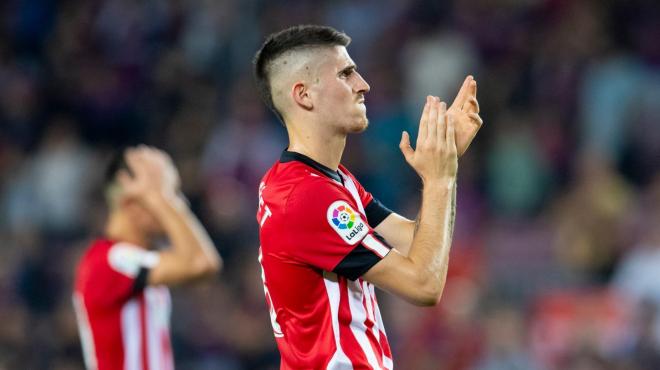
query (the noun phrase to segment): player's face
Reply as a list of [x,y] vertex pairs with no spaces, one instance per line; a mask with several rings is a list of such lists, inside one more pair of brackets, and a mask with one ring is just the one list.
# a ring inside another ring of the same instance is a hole
[[338,130],[344,133],[364,132],[368,125],[368,120],[366,116],[365,95],[370,89],[369,85],[357,71],[355,64],[348,54],[346,48],[342,46],[330,48],[323,63],[319,68],[319,78],[318,83],[313,85],[312,89],[316,92],[315,108],[318,108],[318,114],[322,115],[322,120],[336,126]]

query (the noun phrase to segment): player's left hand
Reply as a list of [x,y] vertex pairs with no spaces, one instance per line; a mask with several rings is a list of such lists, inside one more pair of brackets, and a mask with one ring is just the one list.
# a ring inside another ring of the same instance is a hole
[[464,81],[457,95],[452,104],[447,111],[447,116],[452,116],[455,123],[456,135],[456,144],[458,156],[461,156],[467,149],[477,133],[483,124],[483,121],[479,115],[479,105],[476,97],[477,89],[477,83],[471,75],[468,75]]
[[128,197],[139,199],[146,202],[153,194],[171,196],[177,194],[180,186],[180,177],[177,170],[168,154],[158,149],[144,145],[133,148],[129,148],[125,153],[126,162],[132,173],[132,176],[126,171],[121,171],[117,177],[124,190],[124,194]]

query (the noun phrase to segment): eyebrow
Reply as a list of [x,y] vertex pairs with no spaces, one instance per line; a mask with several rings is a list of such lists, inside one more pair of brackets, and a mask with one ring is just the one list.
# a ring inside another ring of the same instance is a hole
[[357,67],[355,64],[352,64],[345,67],[338,72],[338,75],[341,74],[353,71],[357,71],[358,68]]

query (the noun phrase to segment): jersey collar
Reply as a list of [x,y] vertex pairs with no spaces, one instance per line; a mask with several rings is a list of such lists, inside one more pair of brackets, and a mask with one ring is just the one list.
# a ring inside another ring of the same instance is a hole
[[339,171],[334,171],[309,157],[299,153],[286,150],[281,153],[280,162],[283,163],[294,161],[298,161],[308,166],[313,168],[328,177],[338,182],[343,183],[342,179],[338,172]]

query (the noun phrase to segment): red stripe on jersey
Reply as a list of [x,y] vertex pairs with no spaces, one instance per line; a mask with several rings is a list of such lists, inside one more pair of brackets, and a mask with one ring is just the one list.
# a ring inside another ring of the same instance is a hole
[[354,366],[367,363],[367,359],[351,329],[352,313],[349,301],[349,297],[348,280],[344,278],[339,278],[340,292],[340,305],[339,310],[340,332],[340,339],[341,347]]
[[380,335],[378,325],[375,321],[375,316],[373,306],[373,299],[367,282],[360,279],[363,293],[363,304],[367,313],[367,317],[364,323],[366,329],[366,333],[380,367],[384,369],[383,358],[383,352],[379,340]]

